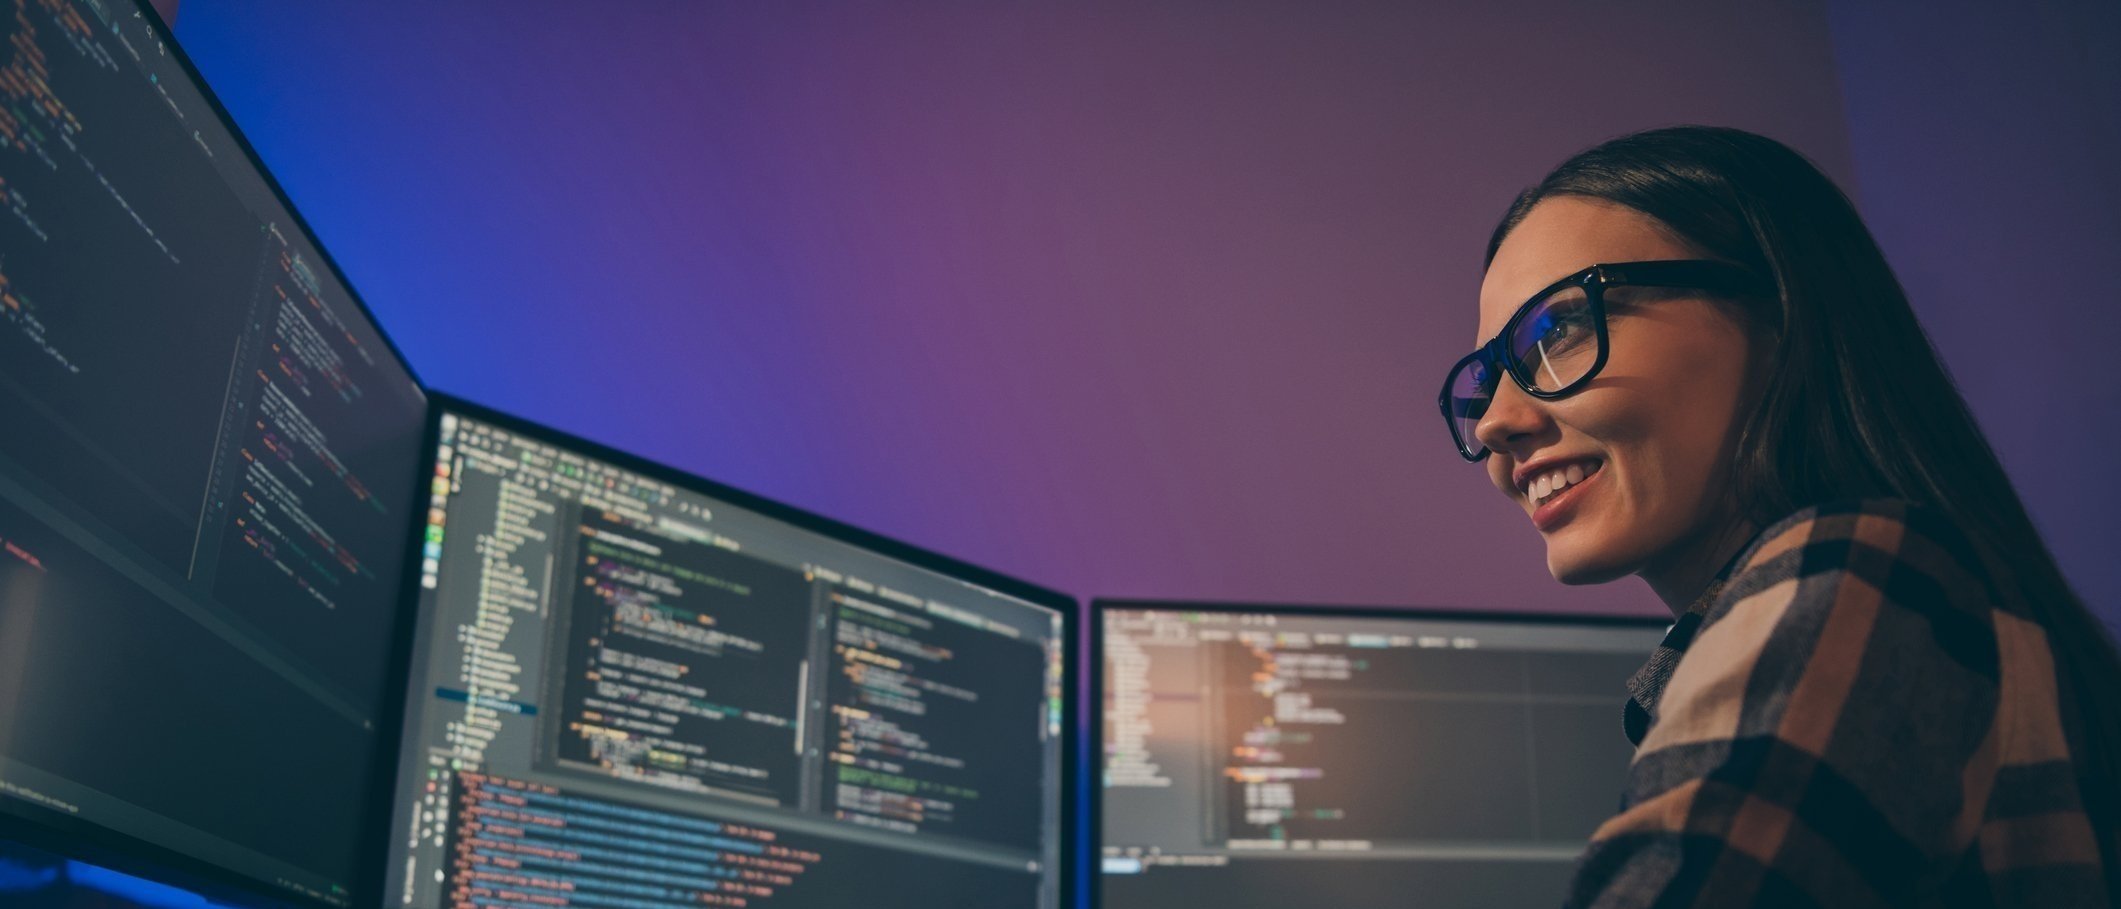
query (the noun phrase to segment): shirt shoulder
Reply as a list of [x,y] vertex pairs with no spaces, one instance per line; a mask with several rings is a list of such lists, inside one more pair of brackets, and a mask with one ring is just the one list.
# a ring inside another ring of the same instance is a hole
[[2006,604],[1971,535],[1943,510],[1898,499],[1867,499],[1823,504],[1802,508],[1760,532],[1735,561],[1732,574],[1703,614],[1704,630],[1727,619],[1746,605],[1779,601],[1800,614],[1881,609],[1907,613],[1925,625],[1938,648],[1978,673],[1994,678],[1996,655],[1993,611]]
[[1630,772],[1621,812],[1595,832],[1572,893],[1572,906],[1785,904],[1769,890],[1781,887],[1794,901],[1836,905],[1987,904],[2104,904],[2098,846],[2078,792],[2056,694],[2053,657],[2040,626],[2018,616],[1968,531],[1942,510],[1899,501],[1866,500],[1807,507],[1764,529],[1740,555],[1699,610],[1700,622],[1662,686]]
[[[1971,540],[1943,511],[1892,498],[1824,503],[1795,511],[1760,531],[1720,574],[1704,597],[1679,617],[1663,644],[1629,681],[1624,730],[1638,746],[1660,713],[1665,690],[1697,641],[1706,636],[1721,661],[1744,655],[1747,666],[1761,649],[1810,651],[1804,631],[1819,631],[1828,613],[1844,604],[1852,614],[1886,608],[1934,617],[1939,642],[1992,678],[1995,646],[1988,610],[2000,600]],[[1803,666],[1807,653],[1784,652],[1778,662]],[[1726,624],[1741,608],[1747,613],[1735,628]]]

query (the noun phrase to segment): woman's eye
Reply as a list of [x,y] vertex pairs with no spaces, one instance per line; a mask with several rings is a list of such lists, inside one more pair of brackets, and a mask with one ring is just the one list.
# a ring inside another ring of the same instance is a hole
[[1544,329],[1540,335],[1541,342],[1550,349],[1579,341],[1588,336],[1590,326],[1587,319],[1580,314],[1573,313],[1549,318],[1543,324]]

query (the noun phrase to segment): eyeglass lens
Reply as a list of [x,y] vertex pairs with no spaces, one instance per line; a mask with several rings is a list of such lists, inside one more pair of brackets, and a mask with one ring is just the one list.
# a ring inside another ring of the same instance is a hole
[[[1558,392],[1583,379],[1596,365],[1602,337],[1586,290],[1578,285],[1557,290],[1535,303],[1515,323],[1505,343],[1514,361],[1511,367],[1528,389],[1546,393]],[[1500,378],[1493,365],[1478,357],[1465,361],[1453,375],[1450,385],[1449,417],[1462,453],[1477,458],[1486,448],[1474,434],[1494,395]]]
[[1518,376],[1532,390],[1550,393],[1560,391],[1584,377],[1596,364],[1599,341],[1595,315],[1585,290],[1579,286],[1570,286],[1549,294],[1518,320],[1507,343],[1519,370]]
[[1485,412],[1494,393],[1498,376],[1485,360],[1476,358],[1464,362],[1454,374],[1450,385],[1449,415],[1462,453],[1469,457],[1477,457],[1484,448],[1472,432]]

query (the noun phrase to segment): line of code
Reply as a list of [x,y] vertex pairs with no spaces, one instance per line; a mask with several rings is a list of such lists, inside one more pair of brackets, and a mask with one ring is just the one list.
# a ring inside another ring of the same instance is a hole
[[1006,842],[1021,841],[1025,827],[1010,820],[1022,807],[1023,788],[1005,785],[1013,768],[1036,761],[1038,738],[1020,736],[1026,748],[1006,749],[982,730],[1005,729],[1034,715],[1040,706],[1042,655],[1022,654],[1012,662],[1010,652],[1027,646],[975,625],[952,609],[878,585],[836,585],[829,594],[833,670],[827,686],[830,717],[828,798],[835,817],[863,825],[902,832],[937,832]]
[[613,775],[674,789],[736,792],[792,805],[800,794],[800,756],[795,731],[807,639],[810,587],[804,574],[702,542],[674,538],[622,523],[616,515],[585,514],[578,534],[579,583],[575,593],[561,758],[594,765]]
[[[365,560],[326,525],[362,520],[362,511],[381,518],[390,512],[348,465],[309,409],[337,415],[358,413],[363,390],[347,369],[342,351],[365,352],[318,295],[321,291],[300,256],[275,229],[267,233],[280,248],[266,260],[268,296],[259,321],[272,325],[252,385],[256,407],[238,445],[242,471],[232,518],[244,544],[269,563],[306,596],[326,608],[337,608],[342,589],[355,581],[372,588],[382,583]],[[316,505],[326,498],[335,511],[355,513],[337,521],[318,516]],[[333,332],[327,337],[312,320],[322,320]]]
[[1326,682],[1348,682],[1369,665],[1344,653],[1278,649],[1279,640],[1273,633],[1257,632],[1241,635],[1243,651],[1251,665],[1238,664],[1237,671],[1245,674],[1245,686],[1230,699],[1237,741],[1229,747],[1231,763],[1223,772],[1240,793],[1237,807],[1245,829],[1242,835],[1233,831],[1232,839],[1287,840],[1287,823],[1299,817],[1315,822],[1345,819],[1346,808],[1334,805],[1298,805],[1298,782],[1323,780],[1327,771],[1311,748],[1318,738],[1310,727],[1344,725],[1349,721],[1343,710],[1320,701],[1316,692]]
[[[38,307],[35,301],[15,290],[7,273],[5,259],[0,257],[0,316],[37,352],[51,359],[66,375],[78,374],[80,369],[50,337],[49,329],[38,316]],[[0,178],[0,192],[5,192],[5,180]]]
[[455,909],[496,909],[500,907],[620,907],[624,909],[675,909],[679,907],[746,907],[768,904],[824,858],[820,853],[783,844],[775,832],[747,825],[695,818],[566,794],[554,787],[465,771],[455,775],[455,823],[450,833],[448,899]]
[[[13,31],[8,43],[14,57],[0,71],[0,143],[27,155],[49,170],[59,171],[62,159],[74,161],[95,177],[112,200],[173,263],[178,257],[116,185],[98,169],[79,138],[89,128],[55,89],[49,48],[43,38],[49,35],[65,47],[61,50],[96,68],[115,73],[122,71],[116,57],[75,6],[58,0],[35,0],[14,0]],[[11,190],[9,200],[20,213],[28,208],[29,201]]]

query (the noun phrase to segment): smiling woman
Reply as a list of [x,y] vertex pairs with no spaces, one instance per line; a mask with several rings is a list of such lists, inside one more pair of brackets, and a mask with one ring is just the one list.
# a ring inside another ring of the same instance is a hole
[[[1460,438],[1465,453],[1503,452],[1488,462],[1491,479],[1504,494],[1522,503],[1547,541],[1550,572],[1565,583],[1592,583],[1640,573],[1667,602],[1688,598],[1707,580],[1700,566],[1745,538],[1728,497],[1729,465],[1715,455],[1734,446],[1740,407],[1752,394],[1765,346],[1744,314],[1705,294],[1759,292],[1759,281],[1733,265],[1691,258],[1693,253],[1646,215],[1618,205],[1564,196],[1537,207],[1502,246],[1484,284],[1482,324],[1501,341],[1493,348],[1509,367],[1514,387],[1454,380],[1481,415]],[[1521,306],[1506,302],[1549,280],[1548,266],[1555,261],[1619,262],[1591,266],[1530,295]],[[1611,490],[1606,507],[1585,513],[1576,503],[1600,488]]]
[[1545,539],[1550,573],[1569,584],[1641,575],[1678,619],[1665,644],[1632,680],[1625,727],[1638,746],[1620,813],[1595,833],[1570,897],[1570,905],[2107,905],[2114,898],[2116,781],[2121,779],[2121,659],[2060,573],[1915,320],[1904,293],[1846,197],[1804,157],[1769,139],[1733,130],[1683,126],[1622,137],[1577,155],[1517,198],[1492,238],[1480,304],[1481,347],[1453,367],[1439,402],[1457,443]]

